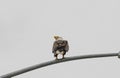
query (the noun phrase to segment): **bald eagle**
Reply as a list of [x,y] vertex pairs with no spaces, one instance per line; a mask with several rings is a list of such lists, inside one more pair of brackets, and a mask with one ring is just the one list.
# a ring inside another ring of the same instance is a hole
[[60,54],[62,55],[62,59],[64,59],[64,55],[65,55],[67,51],[68,53],[69,48],[68,41],[67,40],[63,40],[63,38],[58,36],[54,36],[55,40],[53,44],[52,52],[54,53],[54,57],[57,59],[59,58],[57,57],[59,53]]

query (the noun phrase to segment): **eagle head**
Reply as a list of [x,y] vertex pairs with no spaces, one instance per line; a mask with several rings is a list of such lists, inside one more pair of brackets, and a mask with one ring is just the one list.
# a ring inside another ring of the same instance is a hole
[[54,36],[54,39],[57,40],[62,40],[62,37],[58,36]]

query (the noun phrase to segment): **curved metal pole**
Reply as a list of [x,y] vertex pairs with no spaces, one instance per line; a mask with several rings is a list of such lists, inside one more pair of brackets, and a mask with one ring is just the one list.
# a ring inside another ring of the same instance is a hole
[[2,75],[0,78],[9,78],[22,74],[33,70],[47,66],[55,64],[69,61],[81,59],[93,58],[104,57],[109,57],[116,56],[120,57],[120,52],[118,53],[114,53],[100,54],[95,54],[87,55],[75,56],[71,57],[67,57],[64,59],[54,60],[46,62],[39,64],[28,67],[14,72],[9,73],[5,75]]

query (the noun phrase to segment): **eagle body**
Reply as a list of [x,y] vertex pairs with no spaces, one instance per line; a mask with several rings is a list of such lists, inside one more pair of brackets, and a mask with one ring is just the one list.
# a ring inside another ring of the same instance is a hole
[[69,48],[68,41],[66,40],[56,40],[53,45],[52,53],[53,51],[54,55],[55,58],[56,56],[56,60],[58,55],[58,54],[62,54],[64,59],[64,54],[65,56],[66,52],[68,52]]

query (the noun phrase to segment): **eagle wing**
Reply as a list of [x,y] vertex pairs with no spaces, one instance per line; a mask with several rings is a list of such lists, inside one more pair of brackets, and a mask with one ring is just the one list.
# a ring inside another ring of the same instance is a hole
[[66,41],[65,51],[67,52],[69,49],[69,45],[67,40]]
[[56,40],[53,44],[52,52],[54,53],[56,51],[57,47],[57,43]]

